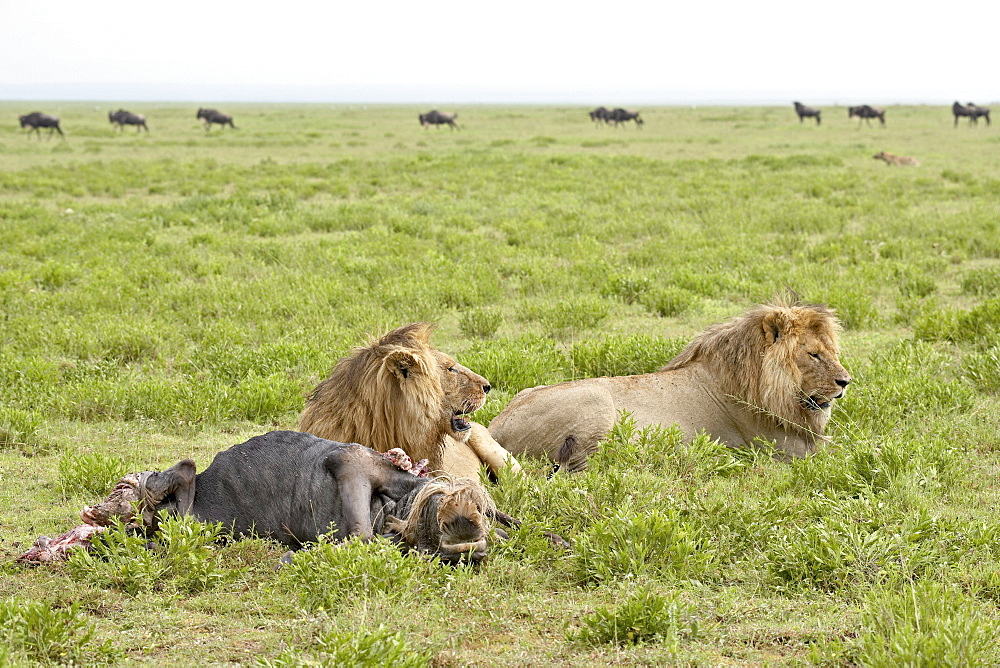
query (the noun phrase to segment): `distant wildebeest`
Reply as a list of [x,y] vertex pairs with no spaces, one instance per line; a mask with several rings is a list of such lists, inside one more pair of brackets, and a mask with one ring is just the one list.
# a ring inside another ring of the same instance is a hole
[[33,129],[40,138],[40,128],[49,128],[49,137],[51,137],[54,131],[58,131],[61,136],[64,136],[62,131],[59,125],[60,121],[58,117],[40,112],[34,112],[19,117],[20,124],[22,128],[29,128],[28,137]]
[[436,110],[432,110],[424,114],[417,115],[422,127],[427,128],[433,125],[440,127],[442,125],[447,124],[453,129],[460,129],[456,122],[458,113],[442,112]]
[[969,125],[978,124],[978,118],[981,116],[985,118],[987,125],[990,125],[989,108],[978,106],[971,102],[963,105],[956,100],[952,107],[954,118],[954,127],[957,127],[959,117],[969,117]]
[[991,125],[989,115],[990,111],[989,108],[978,106],[971,102],[968,102],[964,107],[973,114],[971,118],[972,122],[977,122],[979,117],[984,117],[986,121],[987,126]]
[[206,131],[210,130],[211,123],[218,124],[224,127],[227,124],[234,129],[236,129],[234,124],[232,116],[222,113],[214,109],[209,109],[199,108],[196,118],[204,120]]
[[805,117],[815,117],[817,125],[821,125],[821,110],[804,105],[796,100],[793,104],[801,124]]
[[612,112],[605,107],[601,106],[589,112],[589,116],[594,123],[608,122],[608,118],[611,113]]
[[644,122],[640,116],[638,111],[632,110],[628,110],[620,108],[616,108],[609,113],[606,119],[608,123],[612,123],[617,126],[630,120],[634,121],[637,128],[641,127]]
[[123,130],[124,125],[132,125],[136,126],[137,133],[144,129],[148,132],[148,128],[146,124],[146,117],[141,114],[134,114],[122,109],[108,113],[109,122],[116,125],[116,130],[121,131]]
[[881,151],[873,156],[873,158],[882,160],[889,166],[919,166],[919,162],[914,158],[912,157],[896,155],[885,151]]
[[870,119],[875,118],[879,119],[881,126],[885,127],[885,109],[866,105],[854,106],[848,108],[849,119],[855,117],[859,117],[859,128],[862,121],[867,122],[870,126]]

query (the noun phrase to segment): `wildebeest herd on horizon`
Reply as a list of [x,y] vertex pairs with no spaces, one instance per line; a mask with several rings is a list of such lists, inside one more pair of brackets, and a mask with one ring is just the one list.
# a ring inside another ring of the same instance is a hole
[[[597,125],[611,125],[617,127],[632,120],[639,129],[645,124],[638,110],[630,110],[619,107],[612,109],[600,106],[588,112],[590,119]],[[28,130],[28,137],[34,132],[41,138],[41,128],[49,128],[48,138],[57,132],[64,137],[59,117],[37,111],[19,117],[20,127]],[[990,123],[990,109],[970,102],[964,105],[955,100],[952,106],[955,128],[961,118],[969,118],[969,126],[978,125],[978,118],[984,118],[988,127]],[[422,128],[448,126],[453,130],[461,129],[457,122],[458,113],[444,112],[434,109],[417,116]],[[109,122],[115,125],[116,131],[122,131],[125,125],[135,126],[137,134],[143,130],[149,132],[145,115],[132,113],[123,109],[108,113]],[[859,128],[863,122],[871,125],[871,119],[877,119],[882,127],[886,127],[885,108],[866,105],[848,106],[848,119],[859,118]],[[196,119],[203,121],[206,133],[214,123],[223,128],[227,126],[237,130],[232,116],[210,108],[198,108]],[[796,101],[792,103],[801,124],[806,118],[814,118],[818,127],[821,123],[821,110]]]

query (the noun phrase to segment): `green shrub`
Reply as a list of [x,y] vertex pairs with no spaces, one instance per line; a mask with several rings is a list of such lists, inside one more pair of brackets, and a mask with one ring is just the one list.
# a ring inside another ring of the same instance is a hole
[[0,450],[14,448],[24,449],[40,445],[39,431],[43,423],[42,416],[37,412],[8,407],[0,406]]
[[479,308],[473,308],[463,312],[460,318],[460,328],[463,334],[471,338],[490,338],[494,336],[499,328],[503,323],[503,316],[500,310],[494,307],[483,307]]
[[64,498],[83,495],[103,498],[109,494],[117,482],[131,470],[137,470],[124,457],[100,453],[74,453],[63,454],[58,465],[58,486]]
[[635,507],[621,507],[606,517],[598,520],[577,538],[573,546],[573,571],[579,581],[587,583],[601,583],[644,576],[671,576],[696,578],[703,573],[711,558],[711,550],[694,523],[684,518],[677,508],[650,508],[646,506],[641,510]]
[[936,310],[925,314],[914,323],[914,333],[917,339],[931,341],[973,342],[994,346],[1000,336],[1000,298],[993,298],[967,311],[951,309]]
[[235,393],[231,417],[250,421],[259,424],[278,422],[286,413],[299,411],[302,405],[303,389],[297,381],[291,379],[285,374],[273,374],[267,377],[252,376],[241,381]]
[[624,274],[610,277],[601,290],[602,296],[618,298],[628,304],[637,303],[649,291],[652,285],[652,280],[646,275],[632,274]]
[[803,589],[816,589],[831,591],[843,588],[853,580],[854,574],[849,566],[855,558],[839,524],[833,521],[824,521],[810,526],[793,526],[781,531],[768,542],[768,564],[771,571],[783,585],[778,588]]
[[514,339],[502,339],[476,342],[462,357],[463,363],[488,379],[495,389],[512,394],[525,388],[543,384],[549,384],[563,380],[567,361],[551,339],[529,335],[524,335]]
[[73,664],[84,661],[92,651],[103,655],[105,659],[111,658],[107,644],[92,649],[87,647],[93,639],[95,630],[76,602],[65,608],[52,606],[47,601],[32,601],[10,598],[0,602],[0,645],[7,652],[6,656],[0,654],[4,665],[17,665],[21,662]]
[[988,300],[966,312],[959,312],[957,325],[953,340],[958,341],[980,341],[997,342],[1000,335],[1000,297]]
[[983,352],[973,352],[964,357],[962,365],[962,374],[979,392],[997,394],[1000,390],[1000,346],[995,346]]
[[887,496],[834,497],[818,494],[802,510],[805,516],[778,528],[767,541],[768,568],[776,578],[778,588],[783,590],[858,591],[868,587],[891,583],[899,584],[918,580],[949,558],[947,545],[943,544],[940,523],[922,508]]
[[651,424],[638,430],[635,420],[626,411],[613,426],[597,452],[590,456],[588,464],[597,477],[604,471],[617,473],[644,471],[661,474],[668,473],[673,478],[698,478],[729,474],[744,469],[744,463],[735,457],[732,449],[702,433],[685,444],[683,431],[676,425],[665,426]]
[[961,289],[963,294],[979,296],[991,296],[1000,293],[1000,269],[996,268],[985,268],[971,271],[962,278],[961,283]]
[[594,328],[608,316],[608,306],[605,301],[597,298],[589,298],[584,297],[540,305],[535,305],[528,310],[528,316],[532,319],[538,321],[547,335],[556,338],[566,338],[580,331]]
[[699,296],[683,288],[670,286],[658,288],[644,294],[642,300],[643,305],[651,312],[661,317],[673,317],[681,315],[694,309],[699,302]]
[[1000,660],[1000,630],[992,613],[948,586],[933,582],[919,582],[899,589],[873,592],[866,602],[862,617],[862,633],[852,645],[849,656],[856,657],[859,664],[869,666],[963,666],[996,665]]
[[673,651],[678,651],[681,638],[690,639],[698,636],[698,626],[696,620],[692,619],[690,608],[680,600],[678,595],[664,596],[658,595],[647,589],[641,589],[634,592],[621,604],[614,608],[600,607],[580,618],[580,629],[567,631],[567,639],[586,645],[595,646],[604,644],[625,645],[648,643],[658,643]]
[[372,630],[344,631],[330,631],[320,634],[310,642],[307,651],[289,648],[273,659],[258,659],[254,664],[266,668],[287,668],[311,665],[334,666],[352,666],[360,668],[379,668],[386,666],[405,668],[419,668],[430,665],[434,654],[429,650],[415,650],[407,641],[403,633],[392,631],[381,624]]
[[169,586],[180,592],[188,594],[208,589],[236,575],[238,571],[220,567],[216,543],[222,532],[222,524],[204,524],[189,516],[167,518],[160,523],[160,530],[152,543],[140,534],[127,530],[119,523],[93,538],[91,551],[73,550],[68,561],[68,569],[74,578],[104,587],[122,590],[131,596]]
[[840,400],[832,415],[837,427],[849,433],[860,431],[871,434],[885,434],[897,424],[912,428],[920,426],[912,419],[922,417],[939,417],[943,414],[963,412],[971,408],[975,399],[974,390],[966,383],[954,378],[953,362],[950,356],[923,342],[903,341],[887,349],[877,353],[865,364],[846,364],[854,380],[844,399]]
[[655,371],[671,360],[685,346],[685,340],[677,338],[667,338],[644,334],[615,335],[596,341],[589,340],[576,342],[570,352],[573,368],[573,376],[579,378],[625,375],[648,373]]
[[155,542],[159,546],[158,553],[165,567],[165,574],[172,582],[173,586],[183,593],[193,593],[207,590],[235,576],[238,572],[231,569],[224,569],[219,562],[217,543],[223,531],[223,526],[219,523],[202,523],[189,516],[180,517],[174,516],[160,522]]
[[381,540],[369,543],[356,538],[338,544],[326,539],[321,539],[317,544],[296,553],[292,564],[283,568],[279,578],[279,585],[297,593],[301,606],[310,611],[334,611],[349,603],[381,593],[411,589],[414,582],[421,578],[430,586],[432,580],[432,561],[415,554],[401,552],[397,546]]
[[905,272],[901,272],[896,276],[897,285],[902,296],[908,298],[925,298],[936,292],[937,286],[933,278],[921,273],[914,271],[909,271]]
[[828,299],[829,305],[835,309],[845,328],[850,329],[864,329],[876,326],[879,322],[879,313],[870,295],[865,292],[849,290],[839,290],[833,292]]

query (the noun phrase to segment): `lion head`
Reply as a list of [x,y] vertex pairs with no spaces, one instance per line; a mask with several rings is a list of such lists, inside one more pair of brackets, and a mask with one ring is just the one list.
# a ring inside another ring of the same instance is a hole
[[398,328],[354,351],[336,364],[330,376],[314,389],[299,420],[299,429],[323,438],[345,442],[357,442],[381,452],[400,446],[414,460],[427,458],[432,470],[440,470],[444,440],[449,436],[461,442],[468,440],[471,426],[467,416],[481,407],[491,387],[486,379],[456,362],[453,358],[429,345],[429,337],[435,326],[428,323],[415,323]]
[[730,322],[708,327],[662,370],[679,369],[697,361],[708,366],[726,394],[758,412],[762,419],[775,421],[786,429],[821,437],[829,419],[832,401],[843,397],[851,377],[840,363],[837,337],[840,327],[833,310],[821,305],[790,305],[780,301],[757,307]]

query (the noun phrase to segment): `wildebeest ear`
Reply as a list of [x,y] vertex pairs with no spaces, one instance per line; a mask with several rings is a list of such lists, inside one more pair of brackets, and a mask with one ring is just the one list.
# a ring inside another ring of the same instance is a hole
[[786,313],[779,311],[773,311],[766,314],[762,319],[762,327],[765,338],[768,345],[772,345],[778,341],[782,336],[786,336],[790,331],[791,323]]
[[190,514],[193,505],[195,494],[196,468],[194,461],[190,459],[186,459],[179,462],[169,469],[161,472],[153,472],[143,480],[144,497],[146,501],[143,511],[144,523],[150,525],[155,507],[161,503],[164,499],[173,494],[176,500],[176,512],[183,515]]
[[401,381],[405,380],[415,368],[419,365],[419,361],[415,355],[411,352],[406,350],[395,350],[386,355],[384,359],[384,364],[388,369],[392,373]]

